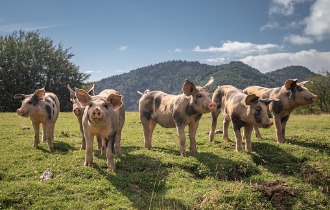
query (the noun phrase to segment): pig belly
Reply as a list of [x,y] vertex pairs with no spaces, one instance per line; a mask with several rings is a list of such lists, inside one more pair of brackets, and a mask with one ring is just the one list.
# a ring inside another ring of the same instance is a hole
[[176,127],[175,123],[171,114],[162,114],[158,113],[156,114],[151,116],[154,121],[163,127],[168,128],[174,128]]

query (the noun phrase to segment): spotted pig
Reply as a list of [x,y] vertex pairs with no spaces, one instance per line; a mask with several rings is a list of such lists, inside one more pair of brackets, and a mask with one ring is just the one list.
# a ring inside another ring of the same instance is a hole
[[122,96],[116,90],[110,89],[103,90],[99,95],[92,96],[88,94],[85,90],[76,88],[75,91],[78,99],[81,105],[85,108],[82,119],[82,123],[84,134],[86,141],[86,152],[85,165],[87,166],[92,164],[93,160],[93,139],[95,135],[100,135],[102,139],[102,143],[101,154],[106,155],[107,159],[107,167],[112,170],[115,169],[114,156],[114,148],[118,154],[121,152],[120,139],[121,141],[121,132],[124,124],[125,118],[125,109],[123,105],[123,101]]
[[[248,94],[254,94],[262,98],[279,99],[273,102],[268,106],[274,118],[276,131],[276,139],[278,143],[283,143],[285,140],[285,128],[290,115],[295,108],[313,103],[317,100],[318,96],[310,92],[304,85],[310,81],[297,82],[297,79],[290,79],[285,81],[283,86],[274,88],[268,88],[257,86],[251,86],[244,89],[244,92]],[[256,136],[261,140],[261,136],[258,128],[255,127]]]
[[254,94],[248,95],[242,92],[242,90],[230,85],[226,85],[222,86],[219,86],[215,91],[212,97],[212,101],[217,104],[217,108],[211,113],[212,122],[211,120],[211,130],[209,134],[209,140],[212,141],[214,140],[214,135],[217,123],[218,117],[221,111],[224,117],[223,124],[223,139],[229,141],[228,134],[228,127],[231,120],[235,134],[236,140],[236,151],[242,151],[242,138],[240,130],[243,126],[244,130],[244,137],[246,141],[245,148],[246,151],[250,152],[252,151],[251,142],[251,133],[253,129],[253,126],[256,126],[265,128],[269,128],[273,123],[270,121],[267,110],[268,110],[267,106],[271,101],[267,99],[261,99]]
[[39,138],[39,132],[40,122],[42,125],[42,136],[43,142],[48,142],[48,146],[52,151],[53,147],[55,122],[56,123],[59,114],[60,108],[60,104],[57,96],[53,93],[48,92],[46,93],[44,88],[36,90],[33,94],[16,94],[13,99],[19,99],[23,101],[20,108],[15,111],[20,116],[24,117],[28,117],[31,119],[34,130],[34,142],[33,146],[38,148]]
[[176,95],[172,95],[159,91],[151,91],[143,94],[139,102],[139,107],[140,119],[143,126],[144,138],[145,147],[149,149],[151,148],[152,133],[156,125],[159,124],[163,127],[168,128],[176,128],[179,137],[180,147],[179,152],[181,156],[185,156],[185,146],[186,138],[184,130],[185,126],[189,124],[190,151],[193,153],[197,153],[195,137],[199,121],[203,113],[207,113],[215,109],[215,105],[211,100],[209,96],[209,89],[214,80],[215,79],[211,78],[204,87],[195,86],[195,84],[187,80],[183,85],[183,94]]

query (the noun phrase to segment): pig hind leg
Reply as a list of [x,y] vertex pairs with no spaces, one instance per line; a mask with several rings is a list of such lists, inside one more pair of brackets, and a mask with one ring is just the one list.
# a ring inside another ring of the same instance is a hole
[[116,139],[116,132],[114,132],[114,133],[110,135],[108,139],[105,139],[106,145],[106,149],[107,165],[108,169],[113,170],[115,169],[114,156],[114,147]]
[[144,138],[145,147],[149,149],[151,149],[152,143],[151,145],[152,134],[155,127],[157,123],[154,120],[150,118],[149,120],[147,119],[143,119],[145,118],[141,117],[141,121],[143,126]]
[[45,142],[47,141],[47,125],[43,123],[42,124],[42,141]]
[[228,129],[231,119],[230,121],[229,117],[224,116],[223,123],[223,139],[227,141],[231,141],[230,140],[228,136]]

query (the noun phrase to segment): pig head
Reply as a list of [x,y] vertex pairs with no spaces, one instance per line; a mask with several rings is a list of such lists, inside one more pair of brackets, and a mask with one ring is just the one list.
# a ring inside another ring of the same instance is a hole
[[38,148],[39,138],[39,132],[40,122],[42,125],[42,138],[44,143],[47,140],[49,148],[53,150],[54,132],[55,124],[59,114],[60,108],[60,104],[57,96],[53,93],[46,93],[44,88],[36,90],[33,94],[16,94],[13,99],[19,99],[23,101],[20,108],[15,111],[19,116],[26,117],[30,117],[34,130],[34,142],[33,146]]
[[[67,87],[70,93],[70,100],[72,103],[72,110],[76,117],[77,117],[80,128],[80,130],[82,137],[81,150],[85,150],[86,148],[86,143],[85,138],[83,132],[82,119],[84,111],[84,109],[75,95],[75,91],[71,88],[69,84],[68,83]],[[96,95],[95,94],[94,87],[95,89],[95,84],[93,84],[93,85],[87,93],[92,96]],[[101,149],[102,143],[101,137],[97,135],[98,149]]]
[[[278,99],[270,104],[269,107],[270,111],[274,118],[276,131],[276,139],[278,143],[283,143],[285,140],[285,128],[290,115],[293,110],[298,107],[310,104],[316,101],[318,97],[309,91],[304,85],[310,81],[297,82],[297,79],[290,79],[285,81],[283,87],[272,88],[268,88],[257,86],[251,86],[244,89],[244,92],[248,94],[254,94],[262,98]],[[261,139],[261,135],[259,129],[255,127],[256,136]]]
[[268,99],[261,99],[254,94],[248,95],[244,94],[241,90],[233,86],[229,85],[225,85],[223,86],[219,86],[215,91],[212,97],[212,101],[217,104],[217,108],[211,114],[211,130],[209,134],[209,140],[212,141],[214,140],[214,135],[217,123],[218,116],[222,112],[224,117],[223,126],[223,138],[229,142],[228,131],[229,123],[232,122],[233,127],[236,139],[236,151],[242,151],[242,138],[240,129],[243,127],[244,129],[244,136],[246,141],[245,148],[246,151],[250,152],[252,151],[251,142],[251,133],[253,129],[253,126],[268,128],[273,124],[270,120],[268,114],[268,110],[267,105],[272,101]]
[[179,138],[179,152],[181,156],[185,156],[185,146],[186,138],[184,130],[185,126],[189,124],[190,151],[193,153],[197,153],[195,137],[198,126],[198,124],[202,114],[210,112],[215,109],[215,105],[211,100],[209,96],[209,89],[214,80],[213,78],[210,78],[206,85],[202,87],[197,86],[193,83],[187,80],[183,85],[183,94],[177,95],[172,95],[159,91],[151,91],[143,93],[139,101],[139,107],[140,119],[143,127],[145,147],[149,149],[151,148],[152,133],[156,125],[159,124],[163,127],[168,128],[176,128]]
[[92,96],[88,94],[85,90],[76,88],[75,90],[76,96],[83,108],[85,108],[82,119],[82,123],[84,134],[86,141],[86,152],[85,165],[87,166],[93,163],[93,140],[95,135],[101,136],[102,140],[102,145],[101,154],[106,155],[107,159],[107,167],[110,169],[115,169],[114,156],[114,147],[116,142],[116,149],[119,154],[120,152],[120,145],[121,131],[124,123],[125,117],[125,111],[123,105],[122,95],[121,95],[116,91],[112,89],[107,89],[103,91],[98,95]]

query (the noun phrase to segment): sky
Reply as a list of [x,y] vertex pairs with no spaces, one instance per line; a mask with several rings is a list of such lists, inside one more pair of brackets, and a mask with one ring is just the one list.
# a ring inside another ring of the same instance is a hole
[[1,0],[0,15],[0,36],[7,36],[18,30],[28,31],[38,31],[41,37],[51,38],[55,44],[62,44],[63,48],[74,54],[70,61],[79,67],[79,71],[90,74],[89,81],[97,81],[104,78],[162,62],[177,60],[195,61],[211,65],[217,65],[226,64],[232,61],[241,61],[263,72],[273,71],[291,65],[299,65],[304,66],[317,73],[330,70],[330,0],[156,0],[30,0]]

